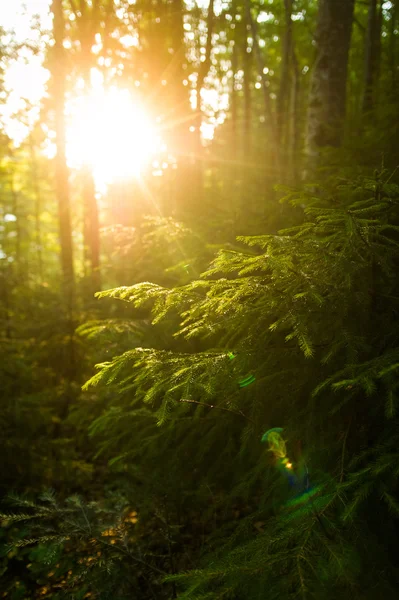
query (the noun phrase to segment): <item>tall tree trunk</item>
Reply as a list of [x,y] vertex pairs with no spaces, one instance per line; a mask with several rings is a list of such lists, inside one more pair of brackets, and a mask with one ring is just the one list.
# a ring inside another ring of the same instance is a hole
[[10,181],[10,187],[11,193],[13,200],[13,205],[12,212],[16,218],[15,223],[15,273],[18,281],[23,278],[23,271],[28,269],[23,269],[22,260],[21,246],[22,236],[22,227],[21,229],[22,215],[20,209],[20,205],[18,193],[15,188],[14,181],[14,176],[12,173]]
[[43,272],[42,243],[41,218],[41,212],[42,210],[40,188],[38,178],[38,169],[33,137],[31,133],[29,137],[29,146],[31,165],[32,188],[33,188],[35,203],[35,239],[37,259],[39,277],[39,281],[43,283]]
[[188,87],[183,86],[186,72],[183,66],[186,62],[186,47],[184,35],[184,18],[186,7],[184,0],[176,0],[166,4],[170,38],[172,42],[173,58],[167,67],[167,74],[169,94],[171,124],[169,128],[169,146],[171,153],[178,157],[178,167],[175,182],[175,212],[179,215],[185,212],[187,204],[187,197],[191,200],[189,207],[196,208],[197,212],[201,210],[200,198],[201,194],[196,176],[196,168],[194,156],[195,152],[195,133],[190,132],[190,125],[194,125],[194,117],[190,104]]
[[300,125],[299,104],[300,82],[300,72],[297,58],[294,47],[292,45],[292,76],[290,96],[289,121],[287,137],[288,171],[291,179],[295,182],[298,176],[298,161],[300,138]]
[[232,11],[233,21],[235,25],[232,53],[232,78],[231,99],[230,103],[231,109],[231,157],[232,163],[227,165],[227,180],[229,183],[228,195],[229,201],[229,209],[232,221],[232,231],[231,229],[232,241],[236,236],[237,208],[237,170],[238,148],[238,97],[235,80],[238,69],[238,49],[239,28],[236,21],[237,7],[237,1],[233,0]]
[[397,37],[395,33],[398,19],[398,7],[397,0],[391,0],[390,23],[390,29],[389,52],[389,62],[391,73],[391,92],[393,99],[397,92]]
[[244,158],[248,161],[251,154],[252,146],[252,97],[250,85],[251,79],[252,55],[252,51],[248,51],[247,29],[246,27],[247,23],[245,18],[243,21],[243,28],[245,33],[243,41],[242,53],[243,61],[243,83],[244,105],[243,134],[243,142]]
[[292,50],[293,43],[292,30],[292,0],[284,0],[285,14],[285,29],[282,44],[282,51],[281,74],[280,83],[277,106],[277,119],[278,137],[280,145],[285,148],[287,140],[286,132],[285,130],[288,124],[288,112],[290,91]]
[[[100,251],[99,212],[95,192],[94,178],[92,172],[87,166],[83,168],[83,197],[84,219],[83,235],[84,239],[84,272],[88,263],[89,271],[88,297],[92,297],[95,292],[101,290]],[[91,68],[93,64],[92,48],[95,42],[95,37],[100,24],[100,12],[99,0],[93,0],[91,7],[86,0],[79,0],[79,13],[74,2],[70,1],[73,10],[77,21],[81,51],[81,66],[85,92],[89,96],[91,89]],[[107,11],[111,10],[113,3],[110,1]]]
[[[242,141],[238,158],[243,165],[241,172],[239,193],[239,197],[236,208],[236,224],[242,222],[242,215],[246,213],[252,196],[251,192],[248,188],[248,166],[250,163],[253,152],[252,135],[252,92],[251,88],[253,49],[248,46],[247,16],[244,8],[244,12],[241,26],[242,44],[241,48],[243,79],[243,100]],[[238,233],[243,233],[239,230]]]
[[316,45],[316,58],[311,80],[310,89],[306,149],[309,169],[317,167],[320,161],[320,150],[324,147],[331,146],[338,147],[342,142],[344,130],[346,106],[346,91],[348,64],[354,9],[354,0],[320,0],[315,39]]
[[203,147],[201,137],[201,126],[204,115],[202,110],[201,93],[205,79],[209,71],[211,64],[212,40],[214,25],[214,0],[210,0],[209,3],[207,17],[207,34],[205,50],[205,60],[201,62],[199,68],[196,88],[197,94],[197,103],[195,123],[195,130],[196,142],[195,146],[196,176],[196,184],[198,187],[198,193],[202,195],[203,189],[203,178],[204,158]]
[[200,152],[202,148],[200,127],[202,122],[203,116],[201,100],[201,91],[203,87],[205,79],[209,71],[211,64],[212,38],[214,26],[214,0],[210,0],[209,3],[207,17],[207,34],[205,52],[205,60],[200,63],[196,88],[197,92],[197,110],[196,127],[198,152]]
[[267,128],[270,132],[271,140],[268,140],[267,147],[269,150],[266,163],[274,165],[277,177],[279,173],[279,145],[277,129],[275,115],[273,110],[268,87],[268,83],[265,72],[265,66],[260,47],[256,21],[252,17],[250,0],[245,0],[246,18],[248,24],[251,30],[253,41],[253,48],[255,55],[257,65],[258,73],[261,78]]
[[[68,355],[68,362],[65,366],[64,373],[69,380],[74,380],[75,370],[74,341],[73,342],[74,327],[75,282],[74,277],[73,252],[69,186],[69,174],[66,157],[65,106],[66,58],[63,44],[64,38],[64,18],[62,0],[53,0],[52,4],[54,44],[52,68],[52,83],[53,101],[55,116],[56,151],[55,162],[55,179],[56,195],[58,203],[59,233],[60,237],[61,263],[63,282],[63,293],[67,314],[67,324],[69,336]],[[61,417],[66,416],[69,410],[70,396],[68,392],[61,407]]]
[[84,216],[84,228],[85,238],[84,242],[88,260],[90,265],[90,296],[101,289],[100,254],[99,214],[95,194],[95,185],[93,175],[89,167],[85,167],[82,172],[83,180]]
[[232,148],[233,160],[237,160],[238,132],[238,98],[235,79],[238,69],[238,26],[235,18],[237,13],[236,1],[233,2],[232,13],[235,26],[232,53],[232,76],[231,99],[230,103],[231,109],[231,120],[232,142]]
[[59,228],[61,251],[61,261],[64,289],[69,309],[73,306],[74,286],[74,276],[71,221],[69,189],[69,174],[66,159],[66,144],[65,117],[64,113],[65,105],[66,56],[63,44],[65,27],[62,0],[53,0],[52,9],[54,20],[54,56],[52,73],[55,120],[56,148],[55,166],[56,174],[56,194],[58,202]]
[[11,273],[11,265],[7,264],[6,268],[3,267],[0,271],[0,305],[3,309],[0,314],[2,316],[1,321],[4,325],[4,335],[6,339],[11,340],[13,336],[12,318],[11,316],[13,313],[11,303],[12,286],[11,282],[12,278]]
[[378,102],[378,98],[379,86],[381,72],[382,50],[382,34],[384,17],[383,8],[383,0],[380,0],[379,8],[378,12],[377,21],[376,44],[376,59],[375,84],[376,102]]
[[365,59],[364,79],[363,112],[368,112],[373,109],[375,102],[376,90],[378,75],[381,45],[380,41],[382,20],[382,6],[379,0],[370,0],[369,6],[368,17],[367,33],[365,41],[365,49],[364,53]]

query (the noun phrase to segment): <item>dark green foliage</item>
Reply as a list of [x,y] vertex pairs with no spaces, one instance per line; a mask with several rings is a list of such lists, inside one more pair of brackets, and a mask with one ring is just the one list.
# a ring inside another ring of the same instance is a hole
[[[142,515],[141,528],[151,536],[152,518],[161,512],[168,515],[166,536],[160,542],[168,563],[151,551],[151,542],[145,543],[144,555],[151,585],[161,584],[177,586],[181,598],[295,598],[376,598],[372,590],[382,590],[386,598],[394,598],[397,581],[395,545],[396,518],[399,512],[396,407],[399,331],[395,323],[399,293],[396,276],[399,254],[399,189],[386,171],[376,176],[289,192],[285,200],[304,208],[303,224],[275,235],[240,238],[242,249],[222,250],[200,278],[170,289],[148,282],[101,292],[98,297],[119,299],[132,305],[131,319],[81,326],[80,333],[96,341],[108,330],[109,339],[120,337],[126,352],[98,365],[98,372],[84,385],[87,390],[97,389],[100,399],[92,406],[97,415],[89,429],[102,457],[127,486],[128,502]],[[295,465],[304,465],[309,475],[309,485],[299,476],[299,487],[291,490],[283,473],[279,475],[260,439],[266,428],[283,426],[288,455]],[[75,546],[86,535],[68,516],[70,508],[58,509],[52,499],[52,526],[45,535],[57,535],[59,543]],[[33,533],[48,513],[39,506],[26,514],[22,509],[13,519],[25,521]],[[99,571],[117,560],[119,575],[127,563],[116,545],[99,563]],[[84,579],[103,598],[109,598],[99,575],[90,569]],[[101,504],[88,505],[94,529],[104,526]],[[125,586],[109,572],[106,580],[116,597],[125,597]],[[107,515],[116,530],[121,522]],[[133,590],[140,584],[132,581],[126,589]],[[185,548],[188,538],[190,546],[189,559]],[[81,519],[86,509],[80,504]]]
[[[130,507],[125,498],[113,496],[112,502],[104,499],[99,503],[92,502],[86,505],[78,496],[71,497],[62,507],[56,500],[53,492],[47,492],[41,496],[38,503],[19,497],[10,497],[11,505],[9,512],[1,515],[4,527],[9,531],[9,546],[6,550],[10,559],[29,561],[24,578],[25,593],[30,597],[38,597],[51,594],[52,598],[87,598],[91,596],[105,598],[128,598],[129,590],[136,589],[142,598],[152,598],[158,591],[165,572],[154,564],[154,558],[143,558],[142,548],[143,542],[148,552],[150,546],[155,552],[157,541],[156,529],[149,546],[146,542],[147,529],[143,529],[137,517],[137,512]],[[4,580],[4,586],[8,593],[14,588],[7,575]],[[12,526],[25,523],[24,537]],[[168,597],[161,592],[157,597]]]
[[[399,332],[391,322],[397,303],[398,226],[399,190],[385,171],[373,178],[339,182],[332,187],[310,189],[299,195],[291,191],[287,199],[304,207],[304,224],[276,235],[239,239],[253,251],[222,251],[201,279],[171,290],[147,283],[100,293],[132,302],[136,309],[149,305],[154,324],[173,317],[175,337],[197,345],[185,352],[137,348],[99,366],[99,372],[86,385],[104,385],[113,406],[93,425],[92,432],[102,438],[104,451],[111,457],[124,449],[118,459],[143,465],[152,460],[157,473],[159,449],[166,456],[172,443],[176,476],[183,477],[188,490],[193,485],[185,464],[178,466],[179,456],[195,453],[196,483],[223,490],[225,504],[232,500],[255,502],[248,517],[241,519],[229,542],[214,531],[209,540],[216,557],[202,553],[203,570],[172,578],[178,582],[190,581],[185,597],[216,597],[257,598],[267,590],[271,597],[363,597],[372,581],[388,568],[394,578],[395,563],[371,567],[376,558],[361,549],[368,534],[376,537],[374,544],[382,543],[384,524],[362,522],[363,511],[382,503],[381,513],[397,513],[395,444],[384,419],[395,419]],[[321,480],[329,472],[332,482],[300,507],[284,509],[284,494],[258,514],[267,481],[275,476],[266,467],[259,442],[262,430],[277,424],[286,427],[289,444],[300,438],[313,481]],[[254,382],[244,389],[238,383],[253,374]],[[255,535],[253,521],[262,520],[262,531]],[[349,457],[361,452],[357,462]]]

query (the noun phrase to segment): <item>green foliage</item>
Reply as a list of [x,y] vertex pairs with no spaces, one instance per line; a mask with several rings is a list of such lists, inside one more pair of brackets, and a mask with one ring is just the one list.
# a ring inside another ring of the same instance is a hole
[[[119,299],[132,305],[131,323],[109,322],[109,335],[116,336],[132,332],[132,348],[97,366],[98,372],[84,385],[86,390],[99,390],[98,413],[89,430],[111,470],[128,477],[138,503],[145,502],[149,520],[165,493],[172,506],[170,527],[174,528],[173,565],[163,569],[168,583],[178,586],[180,598],[258,598],[267,593],[269,598],[373,598],[369,590],[375,586],[393,599],[397,577],[395,559],[388,554],[395,544],[389,530],[398,513],[397,478],[396,400],[399,332],[391,317],[397,310],[399,189],[383,171],[373,179],[341,180],[334,186],[289,193],[288,201],[304,208],[303,224],[273,235],[240,238],[242,249],[222,250],[200,278],[170,289],[158,284],[142,283],[98,293],[99,298]],[[284,475],[277,473],[259,439],[266,428],[284,424],[288,454],[294,464],[297,482],[292,492]],[[199,513],[206,543],[190,543],[196,565],[187,565],[183,548],[184,532],[195,531]],[[61,512],[57,520],[60,534],[74,536],[77,532]],[[103,325],[92,323],[80,328],[80,333],[95,340]],[[163,332],[156,347],[141,347],[144,329],[148,341],[157,329]],[[304,465],[311,484],[307,482],[298,465]],[[302,440],[303,450],[296,449],[295,440]],[[32,519],[24,512],[15,519]]]
[[[57,599],[67,597],[79,599],[92,597],[111,598],[128,598],[131,589],[140,590],[141,598],[150,598],[163,578],[163,571],[155,565],[152,558],[143,558],[142,547],[148,532],[148,526],[143,530],[136,510],[132,509],[124,498],[114,496],[112,502],[107,501],[84,503],[79,496],[71,496],[65,504],[60,505],[52,492],[46,492],[40,497],[39,502],[33,502],[22,497],[10,498],[14,512],[2,514],[3,525],[9,532],[9,541],[5,551],[11,560],[29,561],[24,576],[26,597],[37,598],[45,595]],[[3,589],[15,599],[15,585],[6,572]],[[13,526],[24,522],[23,536]],[[155,548],[156,533],[152,541],[152,548]],[[157,597],[165,597],[162,591]]]

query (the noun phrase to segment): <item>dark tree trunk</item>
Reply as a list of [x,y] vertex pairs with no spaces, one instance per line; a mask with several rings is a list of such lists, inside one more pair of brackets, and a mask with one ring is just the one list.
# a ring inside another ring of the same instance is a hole
[[66,150],[65,117],[64,113],[65,99],[66,59],[63,44],[65,27],[62,0],[53,0],[52,9],[54,20],[54,47],[52,77],[55,118],[56,148],[55,166],[56,174],[56,194],[58,202],[59,227],[61,251],[61,263],[65,295],[69,310],[72,310],[74,291],[74,275],[71,219],[69,189],[69,174],[66,159]]
[[300,72],[297,58],[294,47],[292,47],[292,75],[289,112],[289,121],[287,137],[287,153],[288,171],[290,178],[294,181],[296,181],[298,174],[298,160],[300,140],[300,124],[299,105],[300,83]]
[[[53,59],[51,71],[52,79],[52,91],[55,116],[55,141],[56,145],[55,168],[55,183],[58,208],[61,260],[63,283],[63,295],[67,316],[66,323],[69,339],[66,355],[67,359],[64,366],[64,375],[69,381],[73,381],[76,375],[76,364],[74,346],[74,330],[75,288],[71,217],[69,185],[69,172],[66,159],[65,95],[66,79],[66,58],[63,44],[65,28],[62,0],[53,0],[52,4],[54,45],[53,50]],[[68,414],[71,397],[69,389],[60,407],[60,414],[62,419]]]
[[39,280],[41,283],[43,280],[43,269],[42,246],[41,216],[42,207],[41,204],[41,197],[38,176],[38,169],[33,137],[32,134],[29,138],[29,145],[31,165],[32,186],[35,200],[35,239],[37,259],[38,266]]
[[238,98],[235,79],[238,71],[238,28],[235,17],[237,12],[236,2],[233,2],[232,13],[235,25],[232,53],[232,76],[231,99],[230,105],[231,107],[231,120],[232,142],[232,149],[233,161],[237,160],[238,133],[238,129],[237,125],[238,121]]
[[315,39],[316,45],[316,58],[311,79],[309,100],[308,123],[306,146],[309,168],[314,168],[318,166],[320,157],[320,150],[324,147],[330,146],[339,147],[342,141],[344,130],[346,106],[346,91],[348,64],[354,9],[354,0],[320,0]]
[[265,66],[260,47],[257,27],[257,23],[252,16],[251,11],[251,4],[250,0],[245,0],[246,16],[247,23],[250,27],[253,40],[253,48],[255,55],[257,66],[258,74],[261,78],[266,122],[271,139],[267,140],[267,161],[268,165],[273,164],[276,170],[277,178],[279,173],[279,157],[280,151],[276,124],[276,120],[271,101],[265,71]]
[[392,4],[390,14],[390,29],[389,52],[389,61],[391,73],[391,89],[392,97],[395,97],[397,92],[397,37],[395,33],[398,19],[397,0],[392,0]]
[[238,70],[238,54],[239,48],[238,44],[239,32],[239,28],[236,21],[237,7],[237,2],[234,0],[232,7],[232,14],[235,25],[232,53],[232,75],[231,98],[230,104],[231,108],[231,164],[227,166],[229,187],[228,192],[229,202],[229,206],[232,222],[232,227],[231,234],[234,241],[236,234],[237,208],[237,184],[238,180],[237,175],[238,145],[238,95],[236,87],[236,77]]
[[285,12],[285,27],[282,44],[282,52],[281,73],[280,84],[277,107],[277,117],[278,137],[280,145],[285,145],[286,139],[283,135],[288,124],[288,112],[290,91],[292,50],[293,43],[292,32],[292,0],[284,0]]
[[207,36],[206,45],[205,60],[200,64],[196,88],[197,92],[197,116],[195,124],[196,124],[197,146],[197,151],[201,154],[201,135],[200,128],[203,116],[201,102],[201,91],[203,87],[205,79],[208,74],[211,64],[212,41],[212,37],[214,26],[214,0],[210,0],[208,8],[207,21]]
[[[95,185],[93,175],[89,168],[85,168],[83,174],[83,198],[84,220],[83,234],[84,242],[84,271],[86,272],[87,262],[89,275],[88,297],[92,297],[95,292],[101,290],[100,250],[99,213],[95,193]],[[94,0],[90,8],[86,0],[80,0],[78,13],[74,2],[70,2],[77,21],[81,51],[81,59],[80,63],[86,94],[90,93],[91,86],[90,72],[96,61],[93,61],[92,48],[95,42],[95,36],[98,31],[100,23],[100,11],[99,0]],[[113,3],[110,3],[111,8]]]
[[210,0],[208,8],[207,19],[207,35],[205,51],[205,60],[200,63],[196,88],[197,92],[197,102],[196,117],[194,121],[195,127],[195,134],[196,144],[195,144],[196,182],[198,196],[202,197],[203,189],[203,179],[204,157],[203,147],[201,137],[201,127],[203,116],[201,97],[201,91],[203,87],[205,79],[208,74],[211,64],[212,40],[214,25],[214,0]]
[[244,157],[248,160],[251,152],[252,144],[252,137],[251,133],[252,125],[252,96],[250,87],[252,60],[252,51],[248,52],[248,45],[246,29],[246,20],[244,19],[243,27],[245,34],[243,40],[242,54],[243,60],[243,83],[244,105],[243,134],[243,145]]
[[90,296],[101,289],[100,256],[100,247],[99,220],[97,202],[95,196],[95,187],[92,173],[89,168],[85,168],[82,173],[83,177],[84,218],[85,246],[86,255],[90,266]]
[[[196,176],[195,153],[195,133],[190,132],[190,126],[194,124],[194,116],[190,105],[188,88],[182,84],[186,76],[186,48],[184,36],[184,17],[186,8],[184,0],[175,0],[166,4],[168,23],[168,30],[172,42],[173,54],[173,62],[168,58],[166,69],[168,82],[167,87],[168,118],[169,124],[166,133],[166,140],[171,153],[177,157],[178,167],[175,180],[174,199],[174,206],[167,207],[166,214],[174,213],[179,216],[186,210],[187,198],[191,199],[190,205],[196,213],[201,210],[200,202],[201,192],[200,185]],[[151,62],[153,54],[151,53]]]
[[367,36],[366,34],[364,57],[365,55],[364,85],[363,106],[363,112],[368,112],[373,109],[375,102],[377,81],[378,77],[381,43],[380,43],[382,19],[382,7],[379,0],[370,0],[368,15]]

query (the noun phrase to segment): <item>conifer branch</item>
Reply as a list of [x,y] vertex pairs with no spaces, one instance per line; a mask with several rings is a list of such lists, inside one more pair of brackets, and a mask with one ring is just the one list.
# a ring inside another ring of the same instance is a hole
[[202,402],[194,400],[188,399],[180,399],[179,402],[182,402],[194,404],[208,408],[212,409],[216,409],[228,412],[234,414],[243,418],[254,425],[255,425],[255,423],[251,418],[246,415],[240,410],[235,410],[228,408]]

